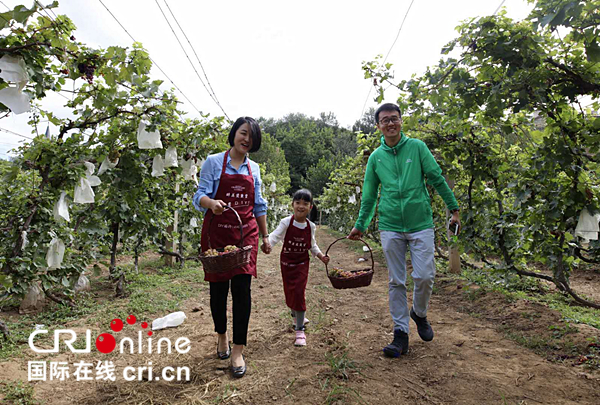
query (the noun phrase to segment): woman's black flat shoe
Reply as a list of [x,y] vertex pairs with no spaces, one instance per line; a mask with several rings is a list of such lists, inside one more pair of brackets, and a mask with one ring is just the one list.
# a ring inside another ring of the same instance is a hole
[[220,360],[224,360],[229,358],[231,354],[231,347],[229,344],[228,349],[228,350],[224,352],[220,352],[218,349],[218,345],[217,348],[217,356]]
[[244,376],[246,372],[246,365],[244,364],[245,365],[238,367],[234,367],[232,364],[232,369],[233,377],[236,378],[240,378]]

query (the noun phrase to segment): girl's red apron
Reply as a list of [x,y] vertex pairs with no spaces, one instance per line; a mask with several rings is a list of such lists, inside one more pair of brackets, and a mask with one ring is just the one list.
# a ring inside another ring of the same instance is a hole
[[[229,280],[234,276],[240,274],[249,274],[256,277],[256,264],[258,245],[258,225],[253,213],[255,197],[254,179],[252,175],[249,159],[247,162],[249,175],[231,174],[226,174],[226,168],[229,150],[224,154],[223,166],[217,191],[214,199],[223,201],[235,209],[241,218],[244,237],[244,245],[252,245],[250,264],[222,273],[205,273],[205,281],[214,282],[220,282]],[[216,215],[209,209],[206,214],[203,223],[201,235],[201,247],[202,253],[208,249],[208,243],[207,236],[210,231],[211,248],[222,248],[228,245],[238,245],[240,236],[239,225],[237,218],[233,212],[226,211],[221,215]],[[211,219],[214,215],[214,218],[211,225]]]
[[293,226],[294,218],[292,214],[284,239],[280,257],[280,261],[286,301],[286,305],[293,310],[302,311],[306,311],[305,294],[305,290],[308,278],[309,268],[309,255],[308,251],[311,246],[311,229],[310,224],[307,220],[307,226],[303,229]]

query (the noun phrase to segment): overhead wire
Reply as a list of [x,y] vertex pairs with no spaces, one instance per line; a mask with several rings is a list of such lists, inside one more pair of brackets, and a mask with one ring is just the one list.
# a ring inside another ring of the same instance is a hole
[[507,0],[502,0],[500,4],[497,8],[493,15],[495,16],[505,2]]
[[[397,41],[403,28],[405,22],[415,0],[411,0],[411,2],[405,14],[396,36],[384,59],[383,63],[386,64],[385,63]],[[373,87],[369,86],[369,91],[366,98],[358,120],[362,119],[363,115]]]
[[412,0],[405,14],[399,29],[395,38],[389,50],[384,59],[383,63],[385,63],[387,60],[398,39],[403,28],[405,22],[409,13],[414,2],[414,0]]
[[0,131],[3,131],[11,134],[17,136],[30,140],[33,140],[34,138],[20,134],[10,130],[4,128],[0,128]]
[[[11,10],[4,2],[0,1],[0,3],[6,7],[8,11],[12,11]],[[5,18],[3,17],[5,16],[0,16],[7,24],[10,24],[10,21]]]
[[[36,0],[37,3],[41,8],[49,19],[54,23],[53,28],[55,29],[58,27],[62,31],[68,34],[68,32],[64,30],[62,26],[59,23],[58,24],[55,19],[58,17],[55,12],[51,9],[46,9],[40,2]],[[73,101],[58,91],[56,91],[57,94],[66,99],[70,101]],[[49,10],[55,18],[54,19],[49,15],[47,10]],[[126,32],[135,43],[135,39],[125,30]],[[167,75],[167,77],[175,87],[179,90],[175,84],[174,84],[171,80]],[[148,99],[152,99],[152,97],[144,96],[142,94],[142,97]],[[201,115],[201,112],[190,102],[190,103]],[[55,55],[51,55],[57,60],[60,64],[60,61]],[[180,91],[183,96],[187,98],[184,93]],[[150,60],[155,64],[156,64],[151,58]],[[166,75],[161,68],[161,72]],[[73,97],[76,92],[74,90],[73,93]],[[181,103],[181,101],[177,101],[177,103]],[[157,64],[156,66],[160,69],[160,68]],[[110,10],[108,10],[109,12],[110,14]],[[118,19],[117,22],[119,22]],[[122,25],[121,26],[124,28]]]
[[[43,8],[41,8],[49,19],[54,23],[55,23],[55,27],[53,24],[53,28],[57,29],[57,27],[62,31],[68,34],[68,32],[63,30],[63,29],[60,24],[57,23],[55,19],[58,18],[58,17],[51,8],[49,10],[55,18],[54,20],[48,13],[48,11],[38,1],[37,3],[42,7]],[[72,101],[73,100],[64,95],[58,91],[55,93],[66,99],[70,101]],[[51,55],[57,60],[60,64],[60,60],[54,55]],[[149,98],[151,97],[143,96],[145,98]],[[73,94],[75,94],[75,91],[73,91]]]
[[[184,37],[187,41],[194,54],[203,73],[210,90],[209,95],[212,91],[213,98],[224,114],[229,120],[229,118],[221,105],[211,84],[201,61],[196,51],[191,42],[172,11],[167,1],[168,0],[164,0],[165,4],[174,20],[181,31]],[[194,67],[194,70],[198,76],[198,73]],[[160,4],[159,7],[160,9]],[[161,11],[162,13],[162,8]],[[164,17],[164,12],[163,15]],[[179,38],[178,41],[179,43]],[[183,45],[182,48],[183,50]],[[186,55],[187,57],[187,52]],[[188,59],[189,61],[189,56]],[[193,68],[193,63],[192,66]],[[206,85],[205,88],[206,90]],[[202,79],[201,80],[202,83]]]
[[[67,33],[61,25],[49,14],[47,9],[38,0],[34,1],[40,6],[40,10],[44,12],[45,16],[52,22],[52,27],[61,31]],[[189,99],[160,67],[155,61],[150,58],[153,63],[183,96],[198,113],[202,115],[202,114]],[[125,31],[134,42],[136,41],[106,6],[101,0],[100,2],[117,22]],[[2,128],[0,130],[29,140],[33,140],[33,138]],[[69,101],[73,101],[69,98],[58,91],[53,92]],[[1,0],[0,2],[8,11],[12,10]],[[56,19],[58,17],[51,8],[49,10]],[[52,55],[59,63],[61,63],[56,56]],[[91,136],[84,131],[81,131],[86,135]],[[3,19],[8,23],[7,19]],[[39,10],[37,12],[41,14]]]
[[208,93],[211,98],[221,109],[225,115],[229,118],[221,106],[216,99],[208,89],[199,74],[196,68],[193,64],[183,45],[162,9],[158,1],[159,0],[155,0],[156,3],[160,11],[176,39],[197,76],[205,89]]
[[[198,113],[202,115],[201,111],[197,108],[195,106],[191,101],[164,71],[149,55],[149,59],[152,61],[153,65],[157,67],[162,74],[166,77],[179,93],[181,93],[183,96]],[[121,23],[105,4],[102,0],[98,0],[104,7],[112,17],[127,34],[134,42],[137,42],[133,37]]]
[[[397,41],[399,37],[407,17],[414,2],[414,0],[412,0],[405,14],[399,29],[397,35],[384,59],[383,63],[385,63],[388,57]],[[373,87],[370,86],[368,94],[366,98],[360,115],[359,120],[362,119],[366,105],[370,96]],[[501,8],[506,0],[502,0],[498,7],[496,9],[493,15],[495,16]]]

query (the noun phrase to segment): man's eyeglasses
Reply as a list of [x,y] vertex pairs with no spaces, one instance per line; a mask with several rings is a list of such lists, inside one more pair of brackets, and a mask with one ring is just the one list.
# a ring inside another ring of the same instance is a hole
[[395,124],[400,122],[400,118],[398,117],[392,116],[394,117],[387,117],[380,120],[380,123],[384,125],[388,125],[390,122]]

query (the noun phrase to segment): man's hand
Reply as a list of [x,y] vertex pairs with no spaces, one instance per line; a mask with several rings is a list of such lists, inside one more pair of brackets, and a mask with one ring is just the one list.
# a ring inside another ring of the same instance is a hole
[[211,200],[210,207],[214,215],[221,215],[224,211],[224,210],[227,205],[224,201],[220,200]]
[[263,238],[263,243],[261,247],[262,252],[266,254],[270,254],[272,249],[272,247],[267,236]]
[[348,239],[357,240],[361,238],[362,236],[362,232],[355,228],[353,228],[350,233],[347,237]]
[[462,227],[460,219],[459,213],[460,212],[456,211],[452,214],[452,216],[449,223],[450,228],[452,228],[454,223],[456,223],[458,227],[458,232],[457,230],[456,235],[460,234]]

